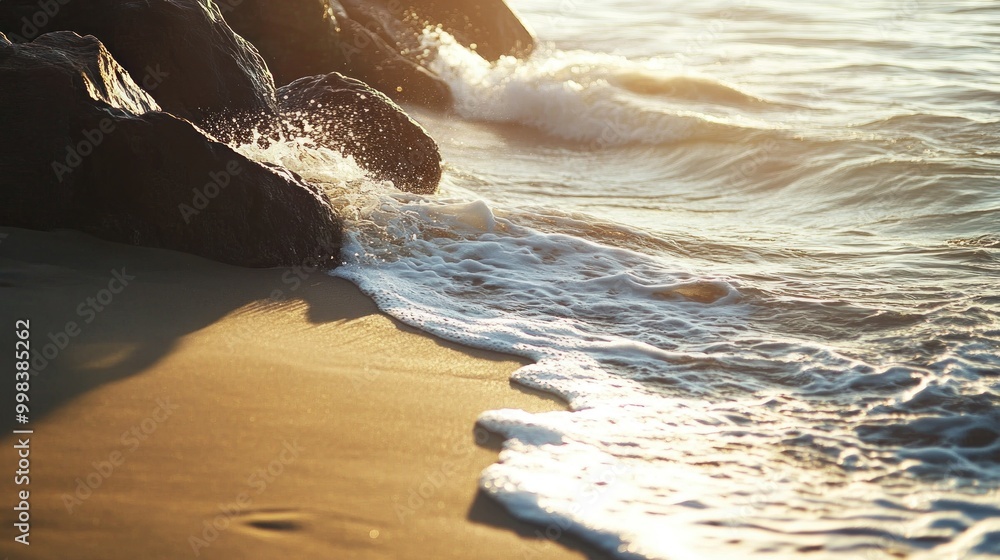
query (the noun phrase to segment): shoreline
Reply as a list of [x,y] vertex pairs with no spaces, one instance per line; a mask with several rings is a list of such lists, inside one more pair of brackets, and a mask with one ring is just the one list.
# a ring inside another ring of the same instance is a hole
[[[479,493],[476,482],[482,469],[496,461],[496,438],[475,426],[479,413],[504,407],[538,411],[560,409],[558,402],[512,386],[508,376],[526,362],[510,356],[465,348],[416,331],[386,316],[351,283],[302,269],[242,269],[175,252],[106,243],[75,232],[48,233],[2,228],[0,288],[7,293],[0,307],[11,338],[15,319],[30,318],[32,343],[43,350],[32,379],[31,438],[31,547],[4,538],[0,554],[20,558],[68,556],[79,558],[288,558],[468,558],[472,549],[476,558],[580,558],[596,556],[568,537],[558,543],[532,538],[536,529],[512,519],[499,505]],[[4,436],[3,464],[16,466],[10,430]],[[0,487],[8,503],[18,495],[11,476]],[[5,506],[3,519],[10,528],[15,512]]]

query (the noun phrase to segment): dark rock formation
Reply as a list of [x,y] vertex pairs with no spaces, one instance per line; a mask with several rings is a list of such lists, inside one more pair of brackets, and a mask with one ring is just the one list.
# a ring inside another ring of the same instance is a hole
[[134,84],[130,77],[111,57],[100,43],[92,38],[82,38],[70,33],[44,35],[28,46],[12,44],[4,38],[0,39],[0,108],[4,130],[0,137],[0,211],[5,225],[42,229],[52,228],[68,221],[80,177],[79,168],[116,122],[131,115],[160,110],[153,99]]
[[503,0],[340,0],[348,16],[370,30],[375,30],[388,42],[401,42],[406,48],[415,49],[418,44],[410,42],[428,27],[439,26],[455,37],[457,42],[474,50],[485,59],[495,61],[505,55],[524,58],[529,55],[534,47],[535,39],[530,31]]
[[[262,39],[283,68],[298,70],[326,67],[332,55],[380,88],[394,90],[401,98],[410,99],[411,93],[427,98],[450,99],[447,87],[424,69],[402,57],[377,37],[361,44],[365,49],[346,50],[338,41],[350,33],[368,33],[360,25],[342,16],[346,28],[338,30],[334,19],[320,0],[281,2],[234,0],[211,2],[197,0],[53,0],[43,9],[37,0],[0,0],[0,30],[13,29],[26,41],[49,29],[69,30],[96,36],[131,75],[132,79],[153,96],[163,110],[189,120],[224,142],[249,142],[254,128],[266,134],[278,111],[274,82],[266,65],[254,47],[230,29],[221,14],[269,30]],[[429,137],[394,104],[387,110],[382,99],[365,101],[363,108],[380,121],[362,126],[358,118],[338,126],[329,119],[360,114],[360,106],[350,110],[343,106],[350,96],[339,95],[336,115],[329,111],[316,116],[326,128],[354,132],[378,144],[367,150],[356,141],[322,142],[347,150],[377,177],[389,179],[402,189],[431,193],[441,173],[436,147],[428,148]],[[413,146],[394,146],[395,151],[384,149],[386,142],[377,135],[379,131],[404,134],[396,142],[414,140]],[[391,152],[408,158],[394,164],[385,159]],[[289,41],[287,48],[269,42],[274,36]],[[328,70],[295,74],[293,78],[327,72]]]
[[276,108],[274,83],[266,65],[254,46],[232,31],[222,17],[216,3],[194,0],[52,0],[45,2],[34,0],[3,0],[0,9],[0,31],[16,42],[26,42],[46,32],[66,30],[97,37],[139,85],[148,91],[165,110],[211,130],[217,120],[236,118],[254,120],[261,115],[273,114]]
[[451,96],[447,85],[411,59],[402,56],[394,42],[389,42],[350,19],[339,4],[325,0],[243,0],[223,10],[224,16],[236,31],[256,45],[267,61],[277,83],[286,84],[298,78],[337,71],[362,80],[399,101],[414,102],[427,106],[444,108],[451,104]]
[[286,84],[300,77],[322,74],[332,71],[336,65],[342,63],[339,45],[339,25],[332,9],[323,0],[234,0],[221,4],[220,8],[223,16],[233,29],[255,45],[267,62],[277,84]]
[[390,99],[361,82],[336,73],[326,75],[302,78],[278,90],[279,103],[288,136],[307,136],[319,144],[336,149],[351,156],[377,179],[393,181],[396,186],[406,191],[426,194],[434,192],[441,178],[440,155],[436,144],[423,127],[411,119]]
[[[335,265],[339,253],[341,230],[333,212],[318,190],[284,169],[258,165],[224,145],[209,141],[188,123],[164,113],[151,113],[122,122],[102,147],[108,157],[95,157],[91,168],[92,194],[81,206],[84,214],[103,216],[101,226],[106,238],[140,245],[162,247],[198,254],[219,261],[254,267],[290,265],[312,262]],[[144,189],[134,187],[143,184],[155,187]]]
[[239,0],[222,11],[234,29],[257,46],[267,61],[278,83],[286,83],[299,77],[336,71],[366,82],[395,100],[442,108],[451,105],[451,93],[445,83],[421,65],[421,33],[426,26],[440,25],[468,47],[474,46],[481,55],[492,60],[504,54],[526,56],[533,48],[534,40],[530,32],[502,0],[481,0],[474,2],[461,2],[456,0]]
[[288,172],[259,165],[208,137],[190,123],[158,110],[158,106],[117,63],[98,40],[68,32],[45,34],[29,44],[12,44],[0,33],[0,120],[5,124],[0,139],[0,225],[36,229],[74,228],[108,240],[185,251],[230,264],[258,267],[334,262],[340,250],[340,224],[329,206],[316,190]]
[[340,71],[365,82],[400,102],[410,102],[437,109],[445,109],[451,106],[453,98],[449,87],[444,81],[420,64],[417,60],[400,52],[400,47],[396,42],[387,40],[354,20],[342,17],[338,48],[341,57],[333,68],[326,68],[323,72]]

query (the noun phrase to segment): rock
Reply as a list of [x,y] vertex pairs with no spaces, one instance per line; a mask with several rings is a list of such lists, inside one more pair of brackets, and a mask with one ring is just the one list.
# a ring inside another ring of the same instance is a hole
[[419,103],[425,106],[443,108],[451,105],[451,95],[448,86],[416,62],[403,56],[396,47],[351,19],[337,2],[324,0],[240,0],[224,7],[222,11],[230,25],[259,48],[279,84],[286,84],[298,78],[337,71],[362,80],[398,101]]
[[130,77],[97,39],[68,32],[45,34],[29,44],[12,44],[0,33],[0,117],[7,133],[0,135],[0,225],[43,230],[66,228],[80,230],[108,240],[183,251],[235,265],[258,267],[335,263],[339,253],[341,226],[332,209],[317,190],[289,172],[266,167],[249,160],[223,144],[211,140],[194,125],[163,111]]
[[474,2],[460,2],[456,0],[254,0],[232,0],[224,14],[234,29],[260,48],[278,82],[283,83],[305,76],[339,72],[366,82],[395,100],[442,108],[450,106],[452,98],[448,85],[421,64],[421,37],[425,27],[438,25],[455,36],[460,43],[474,48],[485,57],[494,61],[502,55],[527,56],[534,47],[534,37],[519,19],[502,0],[481,0]]
[[0,212],[6,225],[39,229],[48,229],[67,223],[80,177],[77,169],[116,121],[129,116],[161,109],[152,98],[139,88],[96,39],[65,32],[41,36],[34,43],[23,45],[11,44],[2,33],[0,37],[0,107],[6,132],[0,136]]
[[342,18],[339,48],[342,57],[333,68],[327,68],[325,72],[343,69],[343,73],[364,81],[396,101],[412,103],[436,109],[447,109],[452,105],[453,97],[449,86],[438,76],[424,67],[416,60],[401,53],[397,43],[387,41],[380,35],[349,18]]
[[339,24],[332,11],[323,0],[234,0],[220,3],[221,13],[233,29],[255,45],[267,62],[277,84],[286,84],[298,78],[331,72],[341,59],[338,43]]
[[401,43],[407,48],[416,49],[420,42],[413,43],[413,38],[418,38],[425,28],[439,26],[454,37],[457,42],[475,51],[486,60],[495,61],[505,55],[525,58],[531,53],[535,44],[535,38],[522,21],[503,0],[407,0],[339,0],[349,16],[369,29],[376,29],[384,39]]
[[415,122],[390,99],[361,82],[337,73],[303,78],[278,89],[279,106],[287,126],[286,134],[291,137],[307,136],[318,143],[350,155],[376,179],[392,181],[398,188],[411,192],[427,194],[435,192],[441,177],[440,156],[437,145],[422,126]]
[[276,111],[275,86],[266,65],[254,46],[232,31],[223,18],[216,3],[193,0],[62,0],[3,0],[3,7],[0,11],[0,29],[16,42],[26,42],[46,32],[66,30],[97,37],[139,85],[152,95],[165,110],[224,136],[228,130],[216,124],[235,118],[252,121]]
[[[321,2],[292,3],[286,12],[302,23],[303,29],[282,28],[281,20],[271,12],[282,3],[264,2],[256,6],[252,0],[229,0],[207,4],[196,0],[75,0],[71,2],[52,0],[54,7],[40,12],[38,1],[2,0],[6,9],[0,14],[0,28],[17,28],[25,40],[46,29],[68,29],[97,36],[134,79],[155,98],[163,110],[189,120],[225,142],[249,142],[255,129],[265,134],[278,111],[273,80],[257,50],[229,28],[222,16],[257,13],[249,22],[276,26],[293,42],[285,66],[293,60],[304,69],[315,65],[336,48],[333,41],[341,32],[327,28],[335,20],[325,17]],[[375,145],[370,151],[356,142],[337,142],[377,177],[389,179],[402,188],[423,192],[433,191],[441,172],[436,147],[428,148],[429,137],[394,105],[379,110],[380,125],[418,143],[410,147],[396,146],[396,153],[410,157],[427,155],[428,161],[404,160],[395,164],[382,158],[391,152]],[[383,87],[403,89],[409,95],[412,83],[425,82],[415,89],[439,97],[447,95],[447,89],[425,70],[397,56],[386,46],[383,53],[399,60],[370,66],[357,62],[367,57],[383,58],[370,48],[351,59],[354,65],[367,69],[361,74]],[[338,125],[337,130],[350,130],[383,145],[373,126],[360,126],[355,118],[352,124]],[[359,113],[342,107],[337,112],[346,116]],[[382,104],[381,100],[364,105],[370,111]],[[307,5],[315,9],[307,15],[297,12]],[[317,115],[328,125],[333,114]],[[337,101],[342,105],[348,98],[341,94]],[[303,32],[317,38],[315,44]]]
[[[91,195],[83,200],[79,210],[86,216],[101,215],[100,236],[107,239],[146,246],[161,247],[197,254],[214,260],[248,267],[291,266],[305,263],[334,267],[339,261],[342,227],[320,192],[287,170],[263,166],[247,159],[225,145],[208,140],[190,124],[165,113],[151,113],[121,122],[96,155],[91,168]],[[148,184],[151,188],[134,188]]]

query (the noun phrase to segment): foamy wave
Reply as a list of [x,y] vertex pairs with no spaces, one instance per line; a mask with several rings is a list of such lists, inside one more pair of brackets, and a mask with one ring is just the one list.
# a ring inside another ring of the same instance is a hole
[[458,43],[447,33],[436,30],[426,32],[424,39],[425,64],[449,83],[455,98],[455,110],[465,118],[493,122],[522,124],[562,139],[605,147],[633,144],[661,144],[697,138],[725,138],[738,128],[771,128],[768,123],[745,114],[745,110],[765,102],[732,86],[707,77],[671,74],[653,62],[634,62],[618,56],[580,51],[570,52],[542,49],[526,61],[506,56],[493,64]]
[[[585,227],[574,217],[547,216],[553,233],[524,226],[533,220],[520,210],[495,208],[484,200],[382,197],[349,226],[343,266],[332,273],[352,281],[375,300],[380,309],[417,328],[466,345],[521,355],[537,362],[514,373],[515,382],[565,398],[572,411],[534,414],[513,410],[490,411],[480,416],[480,425],[506,437],[499,461],[482,472],[480,487],[518,517],[536,524],[540,535],[555,541],[571,533],[622,559],[702,558],[709,554],[796,559],[804,549],[821,550],[834,536],[865,555],[887,541],[909,549],[933,533],[925,529],[952,513],[985,507],[990,499],[958,494],[944,506],[903,504],[898,497],[921,484],[911,474],[949,476],[957,470],[927,453],[895,453],[883,447],[895,424],[881,425],[873,414],[842,418],[833,403],[815,399],[829,392],[859,400],[859,391],[892,396],[911,387],[911,369],[868,365],[821,344],[785,338],[772,339],[752,325],[761,304],[723,279],[698,277],[663,259],[557,232]],[[995,413],[958,426],[967,432],[995,421]],[[513,555],[532,557],[537,552],[528,544]],[[986,481],[996,469],[982,465],[978,473]],[[830,389],[823,382],[831,379],[844,386]],[[885,488],[882,481],[892,478],[897,487]],[[862,512],[845,520],[842,511]],[[969,532],[989,530],[981,523]],[[789,520],[788,509],[802,513]],[[857,532],[859,522],[872,528]]]
[[296,173],[306,180],[322,188],[331,204],[345,217],[355,219],[369,214],[381,205],[382,198],[393,196],[406,197],[403,193],[395,190],[391,182],[373,180],[353,157],[336,150],[320,146],[306,139],[291,139],[284,137],[265,137],[256,131],[252,140],[245,144],[233,147],[241,154],[255,161],[278,165]]
[[265,162],[281,166],[294,172],[311,182],[328,185],[342,185],[368,179],[366,172],[358,165],[354,158],[336,150],[320,146],[306,138],[292,139],[281,136],[277,137],[265,137],[259,132],[254,132],[252,140],[234,148],[241,154],[256,161]]

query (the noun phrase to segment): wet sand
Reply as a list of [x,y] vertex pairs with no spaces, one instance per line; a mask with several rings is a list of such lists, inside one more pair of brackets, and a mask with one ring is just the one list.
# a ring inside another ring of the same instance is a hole
[[[37,351],[31,396],[30,486],[16,488],[12,476],[2,477],[4,534],[0,555],[12,558],[484,558],[585,558],[577,544],[533,538],[537,530],[514,521],[476,490],[479,472],[497,459],[497,443],[474,425],[481,412],[505,407],[537,411],[559,409],[559,403],[513,388],[507,378],[522,363],[508,356],[466,349],[420,333],[384,316],[355,286],[315,271],[290,269],[252,270],[236,268],[177,253],[106,243],[72,232],[46,233],[0,228],[0,317],[6,323],[2,340],[12,348],[15,319],[30,319],[33,349]],[[14,497],[20,489],[30,488],[31,546],[14,543]],[[4,472],[16,470],[12,418],[2,440]],[[11,403],[13,386],[2,387],[5,402]]]

